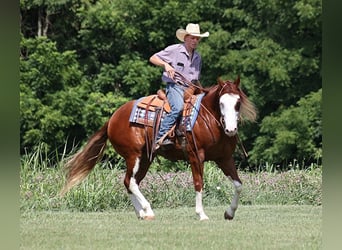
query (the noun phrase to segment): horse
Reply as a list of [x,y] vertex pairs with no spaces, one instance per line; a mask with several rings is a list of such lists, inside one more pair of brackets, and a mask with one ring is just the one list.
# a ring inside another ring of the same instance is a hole
[[242,182],[238,175],[233,156],[238,140],[238,123],[245,121],[255,121],[257,114],[255,106],[240,88],[240,77],[233,81],[224,81],[219,78],[216,84],[209,87],[203,88],[204,95],[201,101],[199,112],[192,131],[185,133],[186,147],[177,141],[172,148],[159,149],[153,153],[152,158],[148,156],[148,144],[147,140],[151,140],[152,128],[135,124],[129,121],[130,114],[136,100],[128,101],[117,109],[102,127],[90,137],[83,149],[71,156],[65,165],[66,175],[66,180],[60,194],[63,195],[80,182],[87,176],[101,158],[105,149],[108,138],[116,152],[124,158],[126,165],[126,171],[124,179],[124,184],[133,204],[137,217],[144,220],[153,220],[155,216],[150,204],[139,189],[139,185],[145,176],[155,156],[160,155],[172,161],[184,160],[190,163],[195,193],[195,211],[201,221],[209,219],[204,211],[202,203],[204,163],[208,161],[214,161],[233,184],[235,191],[230,206],[224,211],[224,217],[227,221],[233,219],[238,206],[239,197],[242,190]]

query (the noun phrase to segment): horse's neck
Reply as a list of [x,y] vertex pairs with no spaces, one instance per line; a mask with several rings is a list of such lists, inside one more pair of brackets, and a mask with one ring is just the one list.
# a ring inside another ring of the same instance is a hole
[[216,92],[209,92],[203,97],[201,105],[202,103],[203,108],[200,110],[204,113],[202,114],[210,113],[209,116],[218,120],[219,120],[220,116],[219,101]]
[[219,110],[219,103],[217,91],[216,92],[214,88],[213,90],[209,91],[203,98],[202,101],[203,105],[204,105],[209,109],[213,110],[214,111]]

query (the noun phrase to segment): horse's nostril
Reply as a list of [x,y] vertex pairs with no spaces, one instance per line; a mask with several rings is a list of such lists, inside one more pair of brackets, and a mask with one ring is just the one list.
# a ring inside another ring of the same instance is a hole
[[226,135],[230,136],[234,136],[237,132],[237,128],[235,128],[231,130],[227,129],[224,130]]

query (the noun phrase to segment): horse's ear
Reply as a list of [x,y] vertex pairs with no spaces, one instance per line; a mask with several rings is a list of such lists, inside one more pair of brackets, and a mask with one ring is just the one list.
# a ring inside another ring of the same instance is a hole
[[222,86],[224,85],[224,84],[223,80],[219,77],[218,76],[217,83]]
[[238,75],[238,76],[234,83],[238,88],[240,84],[240,75]]

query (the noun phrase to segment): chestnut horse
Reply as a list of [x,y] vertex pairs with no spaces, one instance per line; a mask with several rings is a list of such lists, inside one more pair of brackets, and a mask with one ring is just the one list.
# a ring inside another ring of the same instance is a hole
[[196,204],[195,210],[201,221],[209,219],[203,210],[202,202],[204,161],[214,161],[234,185],[235,192],[230,205],[223,215],[225,219],[232,220],[238,206],[239,196],[242,189],[242,183],[239,177],[234,163],[233,154],[236,148],[239,119],[244,120],[256,121],[256,109],[239,87],[240,79],[233,81],[218,80],[218,84],[204,89],[205,94],[201,101],[201,105],[197,119],[191,132],[186,132],[186,147],[180,145],[178,140],[172,148],[165,149],[161,148],[153,153],[152,158],[148,157],[146,138],[151,136],[152,128],[132,123],[128,120],[134,104],[134,100],[126,103],[116,110],[108,121],[89,140],[83,149],[70,158],[65,166],[66,170],[66,183],[60,194],[65,194],[68,190],[82,181],[89,173],[100,159],[105,148],[108,138],[114,148],[125,160],[127,169],[124,180],[124,184],[130,194],[133,205],[138,218],[143,219],[153,219],[155,215],[149,203],[139,189],[139,184],[144,178],[155,155],[160,155],[172,161],[185,160],[190,162],[196,196],[195,200]]

